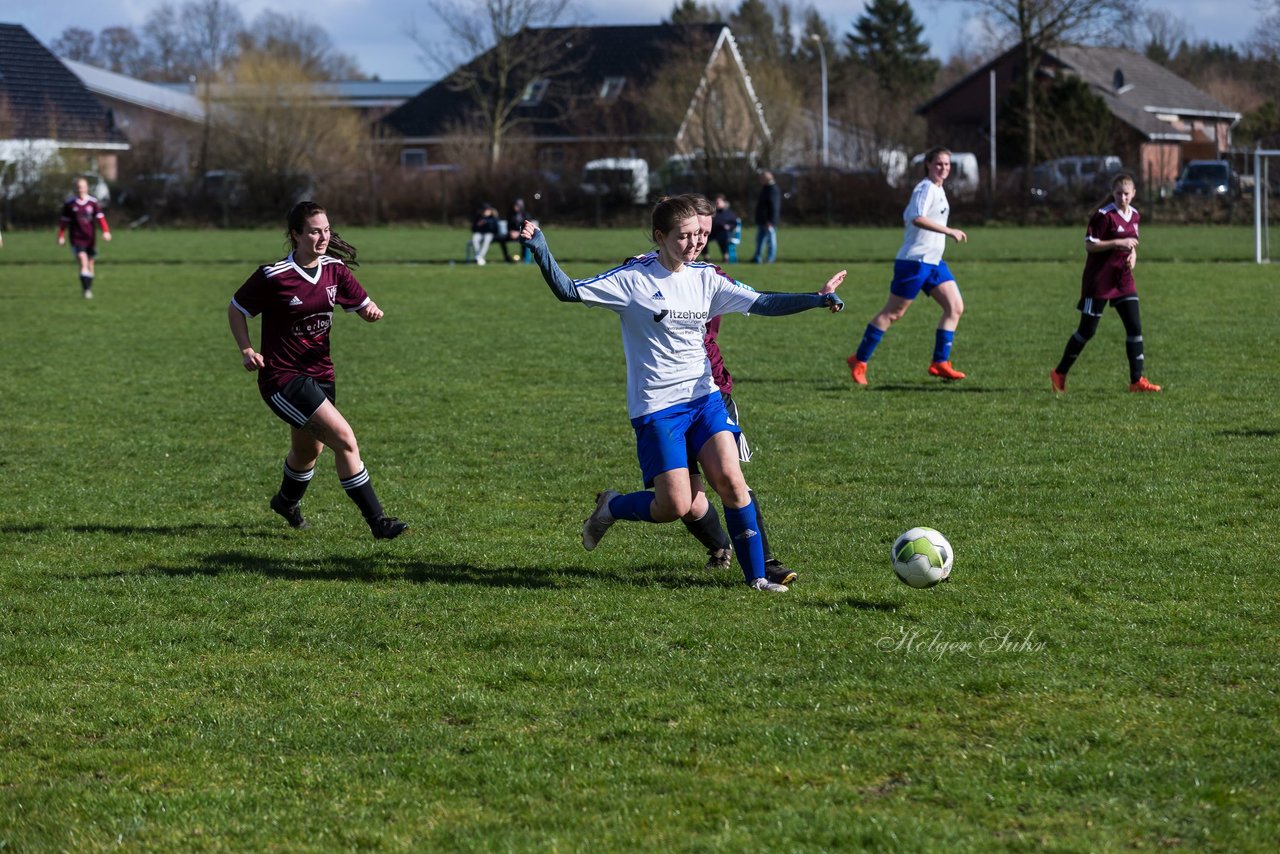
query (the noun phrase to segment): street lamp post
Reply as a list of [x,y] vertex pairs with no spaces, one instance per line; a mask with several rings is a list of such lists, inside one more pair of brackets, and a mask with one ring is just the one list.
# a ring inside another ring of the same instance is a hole
[[809,37],[817,43],[820,58],[821,80],[822,115],[822,153],[821,164],[825,170],[828,165],[828,88],[827,66],[825,56],[825,51],[822,38],[819,34],[815,33]]

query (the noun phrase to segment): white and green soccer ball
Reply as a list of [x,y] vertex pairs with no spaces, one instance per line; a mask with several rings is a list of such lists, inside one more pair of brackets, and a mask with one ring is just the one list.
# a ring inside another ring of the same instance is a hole
[[934,529],[925,527],[916,527],[907,531],[897,538],[892,548],[891,557],[893,568],[898,578],[907,585],[919,589],[928,588],[948,579],[952,569],[954,554],[950,543],[941,533]]

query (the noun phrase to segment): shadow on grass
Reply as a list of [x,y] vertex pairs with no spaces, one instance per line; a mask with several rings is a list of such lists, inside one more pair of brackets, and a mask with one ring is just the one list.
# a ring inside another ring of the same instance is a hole
[[87,534],[104,534],[130,536],[183,536],[208,532],[237,535],[242,537],[264,539],[281,539],[289,537],[286,531],[267,531],[260,528],[236,524],[220,524],[192,523],[179,525],[132,525],[90,524],[57,525],[45,524],[9,525],[0,526],[0,534],[44,534],[64,532]]
[[1256,428],[1254,429],[1241,429],[1225,430],[1219,431],[1216,435],[1223,437],[1244,438],[1273,438],[1280,435],[1280,430]]
[[886,601],[870,601],[862,598],[850,597],[844,599],[816,601],[807,602],[810,606],[826,610],[834,608],[849,608],[854,610],[893,613],[897,612],[901,607],[901,603]]
[[935,393],[940,392],[978,394],[987,394],[1002,393],[1004,389],[973,384],[965,384],[950,382],[922,382],[916,383],[906,383],[902,382],[881,384],[875,383],[868,386],[864,391],[873,392],[922,392]]
[[311,559],[269,557],[243,552],[217,552],[195,558],[192,564],[181,566],[146,565],[135,570],[76,574],[76,578],[120,578],[140,576],[194,577],[198,576],[255,575],[284,580],[373,583],[403,580],[421,584],[472,585],[534,589],[556,589],[581,586],[584,580],[643,587],[690,588],[729,587],[737,578],[673,574],[669,566],[648,565],[628,570],[600,570],[583,567],[557,567],[553,568],[509,566],[489,567],[397,557],[329,556]]

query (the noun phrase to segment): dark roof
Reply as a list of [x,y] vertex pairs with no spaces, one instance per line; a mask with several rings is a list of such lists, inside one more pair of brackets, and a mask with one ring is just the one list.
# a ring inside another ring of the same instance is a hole
[[[526,30],[514,37],[559,41],[563,52],[562,68],[572,69],[567,75],[551,77],[551,89],[539,104],[517,107],[518,117],[529,121],[528,130],[538,136],[581,135],[582,126],[555,106],[575,101],[600,115],[598,132],[613,135],[646,132],[676,131],[676,127],[656,129],[646,124],[646,117],[636,108],[635,96],[647,89],[662,72],[663,62],[669,51],[685,45],[704,43],[709,52],[724,28],[724,24],[662,25],[541,28]],[[391,131],[406,137],[429,138],[442,136],[466,120],[475,107],[471,94],[454,89],[448,76],[389,113],[381,122]],[[612,109],[595,101],[595,95],[608,78],[624,78],[623,97]],[[487,53],[469,62],[462,70],[476,68],[491,54]],[[699,80],[688,80],[688,97],[691,102]]]
[[0,97],[5,102],[0,111],[0,138],[25,139],[55,139],[66,142],[127,144],[127,139],[113,124],[109,112],[72,72],[21,25],[0,24]]
[[[1045,51],[1040,68],[1060,67],[1074,73],[1105,101],[1112,115],[1151,138],[1168,132],[1169,125],[1157,117],[1157,113],[1192,115],[1238,120],[1241,116],[1173,72],[1142,55],[1126,49],[1064,45]],[[923,105],[916,112],[924,114],[978,77],[983,76],[1022,49],[1016,44]]]
[[1183,78],[1142,55],[1123,49],[1094,47],[1064,46],[1050,52],[1050,56],[1072,71],[1106,102],[1112,114],[1149,137],[1155,137],[1169,132],[1169,124],[1157,118],[1157,113],[1184,115],[1197,115],[1238,120],[1241,114],[1233,111]]

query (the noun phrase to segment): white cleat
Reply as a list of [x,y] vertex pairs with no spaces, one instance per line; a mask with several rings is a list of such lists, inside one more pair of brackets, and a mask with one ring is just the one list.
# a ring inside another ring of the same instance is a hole
[[594,550],[609,528],[616,521],[608,509],[609,502],[621,494],[611,489],[598,493],[596,506],[592,514],[584,521],[581,537],[584,548],[588,551]]
[[782,593],[788,592],[789,588],[786,585],[770,582],[767,578],[761,577],[748,582],[748,586],[754,590],[763,592]]

